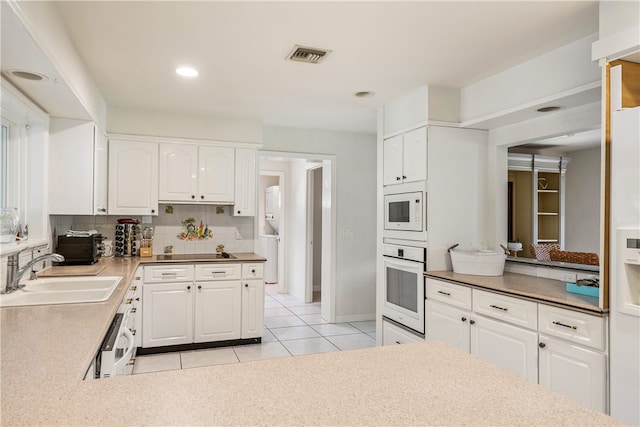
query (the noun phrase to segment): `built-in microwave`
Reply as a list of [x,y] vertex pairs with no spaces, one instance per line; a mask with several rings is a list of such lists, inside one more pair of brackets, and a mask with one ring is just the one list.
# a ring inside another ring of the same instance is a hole
[[388,238],[423,241],[427,241],[427,212],[426,207],[427,201],[426,182],[422,181],[404,184],[388,186],[384,188],[384,226],[383,237]]

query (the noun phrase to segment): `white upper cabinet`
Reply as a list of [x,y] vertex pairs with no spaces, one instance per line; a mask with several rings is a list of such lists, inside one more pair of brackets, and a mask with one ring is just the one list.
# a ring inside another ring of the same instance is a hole
[[235,149],[231,147],[223,147],[191,144],[173,143],[161,143],[159,153],[159,199],[163,202],[172,202],[217,203],[232,204],[234,200],[235,189],[234,185],[235,171]]
[[198,171],[198,148],[196,145],[165,143],[160,143],[159,168],[159,199],[162,201],[195,201],[197,193]]
[[427,179],[427,132],[426,127],[422,127],[384,140],[383,147],[383,184],[386,185],[398,184],[407,182],[422,181]]
[[204,146],[200,146],[198,163],[199,167],[198,194],[199,201],[208,202],[227,203],[232,204],[234,201],[234,177],[235,157],[234,148],[226,147]]
[[158,215],[158,144],[154,142],[147,142],[113,139],[109,143],[109,163],[108,214],[113,215]]
[[49,174],[49,214],[84,215],[107,215],[107,140],[94,123],[85,121],[66,119],[51,119],[50,125]]
[[256,210],[256,151],[253,149],[235,149],[235,203],[233,211],[233,216],[255,216]]

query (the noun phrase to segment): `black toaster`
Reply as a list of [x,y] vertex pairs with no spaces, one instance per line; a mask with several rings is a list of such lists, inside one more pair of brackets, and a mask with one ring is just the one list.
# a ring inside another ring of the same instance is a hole
[[63,255],[65,259],[65,261],[57,265],[88,265],[93,264],[98,261],[99,255],[99,245],[103,239],[102,235],[98,234],[84,237],[78,237],[58,236],[58,241],[56,253]]

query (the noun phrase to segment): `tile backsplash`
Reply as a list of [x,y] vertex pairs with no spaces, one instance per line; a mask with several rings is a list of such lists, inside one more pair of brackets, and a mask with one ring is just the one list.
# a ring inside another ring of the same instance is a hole
[[[116,216],[112,215],[104,216],[76,216],[54,215],[50,216],[53,242],[57,242],[57,235],[62,235],[68,230],[96,230],[108,240],[114,240],[115,234],[115,226],[119,218],[134,218],[141,221],[141,228],[148,227],[154,227],[153,251],[154,255],[162,254],[167,246],[172,246],[174,254],[207,253],[214,253],[218,245],[223,244],[226,252],[254,252],[254,217],[235,217],[231,215],[232,206],[197,205],[179,205],[160,205],[158,217]],[[211,239],[194,240],[190,241],[178,237],[183,230],[182,222],[188,218],[193,218],[198,226],[200,222],[212,230],[213,235]],[[151,222],[142,222],[151,218]]]

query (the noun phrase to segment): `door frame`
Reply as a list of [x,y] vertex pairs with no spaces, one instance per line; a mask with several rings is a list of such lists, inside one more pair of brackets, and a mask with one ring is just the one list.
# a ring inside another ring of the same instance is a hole
[[[264,158],[287,160],[301,159],[303,160],[321,162],[323,168],[323,193],[322,202],[323,210],[322,227],[323,233],[321,294],[322,292],[321,311],[322,318],[331,323],[335,323],[336,314],[335,310],[336,304],[336,273],[337,259],[336,255],[337,235],[337,216],[336,212],[337,186],[336,155],[258,150],[258,159],[257,163],[258,175],[260,171],[260,160]],[[258,230],[258,218],[256,218],[254,229]]]
[[[315,247],[313,243],[316,239],[314,233],[315,213],[314,215],[315,199],[315,170],[324,168],[322,163],[307,169],[307,196],[306,207],[307,211],[306,234],[306,261],[305,284],[305,302],[309,303],[313,301],[313,293],[314,283],[313,279],[314,273],[314,255]],[[324,236],[320,236],[321,242]],[[321,270],[322,268],[322,259],[321,261]]]

